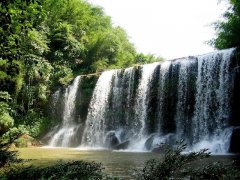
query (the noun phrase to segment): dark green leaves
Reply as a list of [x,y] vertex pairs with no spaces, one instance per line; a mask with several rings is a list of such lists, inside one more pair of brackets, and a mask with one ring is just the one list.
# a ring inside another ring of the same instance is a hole
[[210,44],[219,49],[229,48],[234,47],[240,47],[240,2],[236,0],[229,0],[230,5],[231,5],[229,9],[223,14],[224,20],[222,21],[217,22],[214,24],[215,28],[217,37],[214,39],[210,41]]

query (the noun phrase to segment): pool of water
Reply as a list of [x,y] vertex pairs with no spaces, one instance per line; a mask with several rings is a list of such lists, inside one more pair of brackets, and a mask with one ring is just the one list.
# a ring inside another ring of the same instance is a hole
[[125,179],[131,179],[134,174],[136,169],[142,168],[145,162],[150,159],[156,158],[161,159],[162,155],[154,153],[148,152],[133,152],[121,151],[99,150],[82,150],[71,148],[22,148],[18,149],[19,153],[19,157],[25,159],[32,159],[28,163],[38,166],[45,166],[53,164],[59,161],[83,160],[88,161],[94,161],[102,164],[104,168],[104,172],[111,176],[115,177],[119,177]]
[[[28,163],[38,166],[47,166],[55,163],[60,160],[62,161],[81,160],[90,161],[94,161],[102,164],[104,168],[104,172],[110,176],[114,177],[118,177],[124,179],[133,179],[134,175],[136,169],[139,169],[143,167],[145,162],[150,159],[162,159],[163,155],[149,152],[133,152],[121,151],[99,150],[82,150],[71,148],[18,148],[19,153],[19,157],[25,159],[32,159]],[[219,156],[213,156],[206,161],[225,161],[223,162],[239,159],[239,158],[235,156],[225,155]]]

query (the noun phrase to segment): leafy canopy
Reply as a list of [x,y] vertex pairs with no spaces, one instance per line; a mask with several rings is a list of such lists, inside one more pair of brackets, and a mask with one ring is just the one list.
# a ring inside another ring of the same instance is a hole
[[216,32],[216,38],[212,39],[210,42],[211,45],[218,49],[222,49],[236,47],[240,47],[240,1],[238,0],[228,0],[230,6],[227,11],[223,14],[224,20],[216,22],[214,25]]

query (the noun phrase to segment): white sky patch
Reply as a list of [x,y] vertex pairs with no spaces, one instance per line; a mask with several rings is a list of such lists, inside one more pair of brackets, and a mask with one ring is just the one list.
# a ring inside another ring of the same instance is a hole
[[89,2],[103,7],[107,15],[111,16],[115,26],[118,25],[126,30],[130,38],[131,42],[133,42],[137,50],[146,54],[150,53],[158,56],[162,56],[167,59],[171,59],[185,56],[201,54],[213,51],[213,48],[203,42],[210,40],[214,37],[214,29],[209,25],[221,17],[221,14],[225,11],[224,4],[217,4],[218,0],[88,0]]

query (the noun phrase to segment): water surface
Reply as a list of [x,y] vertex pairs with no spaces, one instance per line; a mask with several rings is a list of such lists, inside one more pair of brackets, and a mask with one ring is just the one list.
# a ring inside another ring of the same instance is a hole
[[58,161],[84,160],[87,161],[94,161],[102,164],[105,169],[104,172],[111,176],[118,177],[125,179],[132,179],[136,169],[143,167],[145,161],[152,159],[160,158],[163,156],[155,153],[145,152],[131,152],[121,151],[99,150],[82,150],[71,148],[19,148],[19,154],[20,158],[27,159],[32,159],[29,163],[37,166],[47,166],[55,163]]
[[[53,164],[59,161],[71,161],[75,160],[94,161],[102,164],[104,168],[104,172],[110,176],[114,177],[118,177],[122,179],[134,179],[135,170],[143,167],[145,162],[150,159],[161,159],[164,155],[148,152],[132,152],[122,151],[100,150],[83,150],[71,148],[18,148],[20,158],[27,159],[31,159],[30,164],[37,166],[48,166]],[[199,161],[192,164],[198,166],[204,162],[214,162],[219,161],[224,163],[229,162],[233,160],[240,160],[239,156],[233,155],[215,155],[203,161]]]

